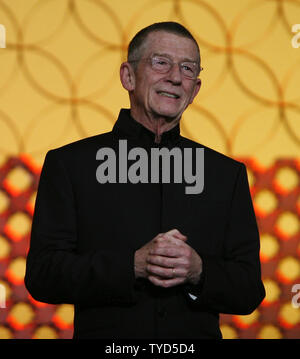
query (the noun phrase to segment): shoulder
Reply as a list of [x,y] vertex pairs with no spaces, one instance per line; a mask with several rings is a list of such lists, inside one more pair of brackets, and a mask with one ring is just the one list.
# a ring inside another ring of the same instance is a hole
[[92,148],[100,146],[111,145],[113,139],[112,135],[112,131],[88,137],[75,141],[54,149],[51,150],[61,154],[65,153],[81,151],[86,151]]
[[181,137],[181,145],[185,148],[204,148],[204,161],[206,165],[217,168],[226,170],[239,171],[242,169],[245,169],[245,164],[242,162],[215,150],[202,144],[182,136]]
[[101,134],[81,139],[56,148],[51,149],[47,152],[45,157],[43,166],[51,169],[52,170],[57,169],[78,174],[82,173],[88,170],[95,164],[96,154],[100,147],[111,147],[114,140],[111,132]]
[[232,196],[238,183],[243,183],[244,188],[249,187],[247,177],[247,171],[244,163],[228,156],[213,149],[183,137],[180,145],[185,148],[191,147],[194,148],[204,148],[204,190],[203,194],[207,195],[209,199],[214,198],[214,200],[220,202],[229,200]]
[[63,160],[67,160],[71,158],[76,158],[78,159],[86,156],[95,155],[97,150],[101,147],[106,146],[112,146],[113,141],[112,131],[85,138],[69,143],[57,148],[50,149],[47,153],[46,157],[54,157],[59,158]]

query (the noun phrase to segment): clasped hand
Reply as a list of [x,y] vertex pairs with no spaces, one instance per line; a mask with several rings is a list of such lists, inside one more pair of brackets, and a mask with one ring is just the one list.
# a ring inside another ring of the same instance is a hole
[[202,270],[202,260],[195,250],[186,243],[187,237],[180,233],[176,228],[165,233],[161,233],[145,245],[135,252],[135,274],[136,278],[146,278],[156,286],[166,287],[171,287],[185,283],[198,284]]

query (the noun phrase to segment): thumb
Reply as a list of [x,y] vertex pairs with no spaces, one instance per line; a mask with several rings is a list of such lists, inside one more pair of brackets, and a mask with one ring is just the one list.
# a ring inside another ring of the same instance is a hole
[[174,237],[184,241],[187,241],[187,237],[180,233],[180,231],[176,229],[173,229],[165,233],[173,236],[174,236]]

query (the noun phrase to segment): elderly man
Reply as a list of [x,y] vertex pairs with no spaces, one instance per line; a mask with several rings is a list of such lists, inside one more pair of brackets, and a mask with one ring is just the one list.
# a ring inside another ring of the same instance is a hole
[[[152,24],[138,33],[129,44],[128,61],[121,65],[120,76],[123,87],[129,92],[130,110],[122,109],[111,132],[84,139],[48,152],[43,166],[36,203],[25,281],[27,288],[35,299],[53,304],[70,303],[75,304],[74,338],[165,338],[181,339],[221,338],[218,313],[249,314],[259,305],[265,294],[260,275],[259,238],[244,165],[217,152],[181,136],[179,123],[184,111],[193,101],[201,86],[199,75],[201,70],[199,47],[189,31],[179,24],[171,22]],[[190,177],[179,171],[193,169],[193,173],[202,168],[203,184],[187,191],[187,186],[191,184]]]

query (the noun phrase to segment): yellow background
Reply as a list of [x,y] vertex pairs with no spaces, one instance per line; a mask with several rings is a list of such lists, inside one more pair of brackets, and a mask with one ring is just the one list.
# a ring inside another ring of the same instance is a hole
[[[6,27],[6,49],[0,49],[0,166],[4,164],[10,156],[28,155],[40,167],[48,150],[82,138],[111,130],[121,107],[129,107],[128,95],[119,82],[119,66],[126,56],[127,44],[134,34],[143,27],[157,21],[177,21],[189,28],[199,42],[204,70],[201,74],[202,88],[194,103],[184,114],[180,129],[183,135],[235,158],[253,158],[264,168],[271,167],[280,158],[300,158],[300,48],[292,48],[292,25],[300,22],[300,0],[282,0],[125,0],[0,0],[0,23]],[[21,216],[14,221],[18,231],[30,231],[30,223]],[[26,174],[21,171],[11,179],[17,187],[26,187]],[[260,199],[260,207],[272,209],[274,199],[270,193]],[[299,182],[293,173],[286,172],[282,178],[283,183],[293,182],[292,187],[299,186]],[[285,225],[299,230],[299,219],[295,218]],[[6,196],[0,192],[0,210],[5,207]],[[0,254],[5,250],[6,242],[0,239]],[[16,269],[22,272],[24,265],[23,261]],[[9,335],[2,325],[2,337]],[[271,330],[268,335],[276,337],[278,333]],[[228,328],[227,336],[237,335]],[[272,294],[277,289],[269,285]]]

